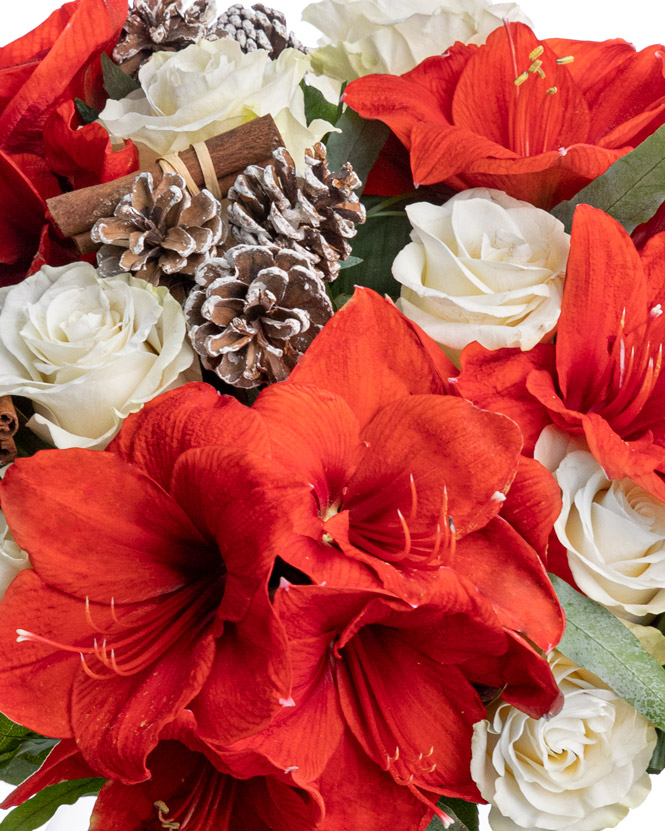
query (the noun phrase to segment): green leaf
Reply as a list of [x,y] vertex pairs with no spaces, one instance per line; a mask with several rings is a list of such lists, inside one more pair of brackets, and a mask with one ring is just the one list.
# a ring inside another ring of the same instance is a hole
[[[24,425],[22,425],[14,438],[17,449],[18,457],[25,457],[33,455],[39,450],[44,449],[53,449],[53,446],[44,441]],[[0,723],[0,734],[2,730],[2,726]]]
[[647,771],[650,774],[659,774],[665,767],[665,732],[662,730],[657,728],[657,743],[651,758]]
[[613,615],[603,607],[576,591],[565,582],[554,575],[549,576],[566,614],[566,629],[558,647],[562,653],[597,676],[659,728],[665,729],[665,671],[655,659],[645,651],[632,633]]
[[351,255],[344,260],[340,264],[340,270],[352,267],[358,265],[364,261],[360,258]]
[[[371,288],[381,294],[387,294],[395,299],[400,293],[400,284],[393,278],[391,270],[393,260],[399,251],[409,242],[412,228],[404,211],[398,211],[394,216],[370,216],[363,225],[359,225],[357,235],[351,240],[353,257],[357,260],[352,269],[342,270],[333,285],[336,294],[353,294],[354,284]],[[363,197],[362,201],[368,209],[374,204],[378,204],[376,199]],[[380,202],[384,197],[377,197]]]
[[320,90],[313,86],[307,84],[303,81],[301,87],[303,91],[305,108],[306,119],[308,126],[314,119],[323,119],[334,126],[341,115],[343,107],[343,103],[334,104],[327,100]]
[[[460,799],[449,797],[442,797],[437,803],[439,808],[451,817],[453,824],[448,827],[448,831],[479,831],[478,806]],[[443,831],[444,825],[438,817],[434,816],[426,831]]]
[[33,831],[50,820],[59,806],[65,804],[74,804],[80,797],[97,794],[105,780],[97,778],[87,778],[68,781],[48,786],[21,805],[13,809],[0,823],[0,831]]
[[23,740],[30,735],[34,735],[31,730],[14,723],[0,712],[0,753],[4,754],[8,752],[13,753],[20,745]]
[[570,200],[561,203],[552,210],[552,214],[564,223],[566,230],[570,232],[574,210],[578,204],[586,203],[601,209],[619,221],[630,234],[636,226],[650,219],[665,199],[665,127],[661,127],[631,152],[613,163],[604,174],[594,180]]
[[24,781],[38,769],[59,740],[42,737],[36,734],[32,734],[23,741],[18,749],[13,752],[3,753],[0,757],[0,780],[16,785]]
[[94,107],[89,106],[86,102],[79,98],[75,98],[74,101],[79,115],[84,125],[90,124],[97,120],[99,113]]
[[336,123],[336,127],[340,128],[343,132],[331,134],[327,141],[327,148],[328,166],[331,171],[340,171],[345,162],[350,162],[356,173],[364,183],[390,132],[388,127],[380,121],[362,119],[357,113],[347,107]]
[[104,53],[102,53],[101,58],[104,86],[109,97],[114,100],[120,100],[135,90],[140,89],[140,85],[127,74]]

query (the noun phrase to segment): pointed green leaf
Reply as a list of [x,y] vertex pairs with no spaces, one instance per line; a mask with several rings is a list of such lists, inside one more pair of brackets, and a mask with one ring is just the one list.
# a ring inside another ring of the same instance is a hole
[[140,85],[127,74],[104,53],[102,53],[101,58],[104,86],[108,95],[111,99],[118,100],[122,99],[135,90],[140,89]]
[[79,98],[74,99],[77,111],[84,125],[90,124],[97,120],[99,113],[94,107],[89,106],[86,102]]
[[390,132],[388,127],[380,121],[366,120],[347,107],[335,124],[343,132],[330,134],[326,144],[329,170],[339,172],[346,161],[350,163],[357,174],[364,183]]
[[301,87],[303,91],[305,108],[306,119],[308,126],[314,119],[323,119],[334,126],[341,114],[343,106],[341,103],[335,104],[327,100],[320,90],[315,87],[308,84],[303,81]]
[[561,203],[552,210],[552,214],[564,223],[566,231],[570,232],[574,210],[578,204],[589,204],[604,211],[619,221],[630,234],[638,225],[650,219],[665,199],[665,126],[660,128],[632,151],[614,162],[604,174],[594,180],[570,200]]
[[558,647],[562,653],[597,676],[659,728],[665,729],[665,671],[655,659],[645,651],[632,633],[608,610],[576,591],[564,581],[554,575],[549,576],[566,615],[566,629]]
[[345,260],[341,261],[340,265],[340,269],[350,268],[363,262],[361,258],[353,256],[348,256]]
[[63,782],[47,787],[25,802],[12,810],[0,823],[0,831],[33,831],[51,819],[58,807],[64,804],[74,804],[80,797],[97,794],[105,780],[97,778],[89,778]]

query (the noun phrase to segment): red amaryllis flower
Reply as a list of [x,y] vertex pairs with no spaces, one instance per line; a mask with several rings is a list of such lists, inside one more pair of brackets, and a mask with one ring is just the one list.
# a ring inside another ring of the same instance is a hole
[[610,478],[629,477],[660,499],[665,499],[665,417],[665,378],[662,373],[663,347],[665,340],[665,234],[656,235],[639,254],[629,236],[615,220],[595,208],[582,205],[575,212],[564,293],[556,345],[542,345],[528,354],[504,349],[491,354],[477,345],[468,346],[462,357],[462,372],[458,379],[460,391],[481,406],[508,413],[521,424],[533,441],[542,428],[551,422],[572,434],[584,434],[590,448]]
[[[46,451],[14,465],[1,484],[2,508],[19,544],[30,553],[34,569],[11,585],[0,610],[0,708],[12,718],[46,735],[75,738],[87,761],[105,775],[128,783],[148,778],[145,760],[163,728],[197,694],[208,702],[219,740],[227,743],[263,728],[279,707],[289,703],[289,675],[283,632],[269,602],[267,586],[275,555],[271,540],[284,518],[284,492],[279,469],[248,453],[218,445],[182,452],[160,439],[160,424],[148,423],[145,430],[152,431],[151,476],[142,470],[140,454],[125,461],[114,454],[79,450]],[[214,432],[208,439],[221,445],[231,434],[240,448],[249,417],[234,399],[220,400],[226,437]]]
[[[432,792],[479,801],[480,796],[469,774],[472,724],[485,716],[485,709],[473,684],[503,688],[504,696],[540,716],[557,702],[559,694],[545,661],[532,650],[507,636],[490,603],[479,595],[472,582],[443,567],[429,603],[415,608],[386,595],[316,586],[282,585],[274,600],[289,635],[294,664],[293,710],[282,711],[265,731],[233,747],[259,750],[275,765],[292,767],[299,781],[317,781],[325,802],[329,798],[324,774],[346,730],[350,730],[366,757],[432,810]],[[485,674],[480,667],[485,661],[489,670]]]
[[[479,47],[456,44],[443,55],[430,58],[403,76],[371,75],[353,81],[344,92],[345,102],[365,118],[384,120],[409,151],[413,180],[418,184],[446,183],[457,190],[477,186],[496,188],[545,208],[568,198],[606,170],[609,165],[665,123],[665,81],[662,62],[663,46],[653,46],[636,53],[633,47],[621,40],[600,43],[560,40],[538,41],[532,31],[522,23],[507,23],[489,36],[486,44]],[[384,192],[374,175],[375,192]]]
[[108,132],[98,122],[82,126],[73,100],[69,100],[60,105],[48,118],[44,128],[45,160],[50,169],[55,173],[68,179],[74,188],[83,188],[125,176],[138,169],[138,149],[129,139],[121,149],[113,149]]
[[76,0],[65,4],[33,31],[0,49],[0,148],[9,152],[32,152],[39,155],[43,150],[42,131],[46,117],[62,101],[76,97],[89,98],[98,85],[101,74],[100,55],[103,51],[110,52],[117,40],[127,15],[128,0]]
[[[290,776],[254,754],[246,754],[239,760],[234,757],[233,761],[242,763],[245,775],[237,778],[230,772],[222,754],[216,754],[195,736],[195,725],[190,713],[185,712],[163,730],[159,743],[147,759],[152,778],[140,784],[127,785],[111,780],[102,787],[91,817],[91,828],[102,828],[106,831],[163,831],[166,827],[186,831],[308,831],[321,827],[324,811],[321,798],[313,787],[296,787]],[[46,786],[82,777],[95,777],[98,773],[86,763],[73,740],[63,740],[51,753],[40,770],[14,791],[1,805],[4,809],[20,804]]]

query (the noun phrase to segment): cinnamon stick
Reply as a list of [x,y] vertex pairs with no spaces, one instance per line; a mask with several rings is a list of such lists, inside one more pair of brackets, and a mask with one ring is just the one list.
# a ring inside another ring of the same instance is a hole
[[[55,226],[64,237],[73,237],[83,254],[99,248],[89,238],[89,231],[98,219],[111,216],[120,199],[129,192],[139,171],[120,179],[53,197],[47,200],[48,212]],[[233,130],[225,132],[206,141],[223,195],[226,193],[238,174],[251,164],[265,164],[275,148],[282,145],[283,141],[270,115],[253,120]],[[179,154],[199,188],[204,185],[204,178],[195,152],[190,147]],[[153,176],[156,184],[161,180],[162,172],[157,163],[146,168]],[[81,247],[91,245],[95,246],[84,253]]]
[[18,430],[19,423],[16,411],[13,404],[11,396],[5,395],[0,397],[0,439],[5,438],[12,438]]

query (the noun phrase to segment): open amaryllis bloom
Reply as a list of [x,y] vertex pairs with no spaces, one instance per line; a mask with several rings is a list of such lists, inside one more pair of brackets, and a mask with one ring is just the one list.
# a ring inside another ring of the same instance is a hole
[[464,351],[459,386],[462,393],[480,406],[506,413],[519,422],[531,445],[545,425],[552,423],[572,434],[584,434],[590,450],[610,479],[629,478],[659,499],[665,499],[665,420],[662,413],[665,400],[665,377],[661,374],[665,324],[662,305],[665,301],[665,234],[655,235],[639,254],[629,236],[615,220],[593,207],[582,205],[576,211],[556,345],[541,345],[527,354],[505,349],[492,353],[475,344]]
[[[152,778],[142,783],[129,786],[110,779],[102,788],[91,818],[91,828],[99,827],[109,831],[162,831],[169,828],[184,831],[281,831],[309,831],[320,826],[324,813],[322,800],[314,787],[296,787],[289,775],[255,754],[217,754],[195,736],[195,723],[190,712],[185,711],[162,731],[159,743],[147,759]],[[56,746],[38,772],[16,789],[2,804],[5,808],[20,804],[46,786],[74,779],[97,776],[98,771],[88,765],[73,740],[65,740]],[[234,777],[228,762],[241,769],[242,773]]]
[[525,644],[519,644],[506,634],[490,603],[479,595],[473,583],[448,568],[440,569],[430,602],[416,608],[386,595],[356,590],[341,591],[319,586],[281,585],[274,602],[289,636],[294,666],[293,709],[282,711],[267,730],[233,747],[255,749],[277,766],[293,768],[296,781],[320,781],[322,797],[327,801],[326,770],[347,730],[354,734],[357,755],[364,755],[390,778],[432,809],[431,794],[436,793],[476,800],[480,798],[469,775],[471,726],[485,715],[483,704],[474,684],[500,692],[528,711],[542,716],[558,702],[558,691],[544,659]]
[[[459,190],[476,186],[496,188],[546,209],[577,192],[665,122],[665,82],[662,59],[663,47],[656,45],[637,52],[625,41],[588,42],[557,39],[540,41],[524,23],[507,23],[489,36],[485,45],[479,47],[456,44],[443,55],[430,58],[403,76],[373,75],[354,80],[343,94],[347,104],[365,118],[383,120],[409,151],[413,181],[417,184],[444,183]],[[378,172],[372,179],[373,192],[384,193],[384,185]]]
[[236,449],[221,446],[226,438],[203,423],[199,425],[214,446],[196,447],[196,430],[169,443],[157,442],[160,426],[152,422],[150,469],[141,468],[140,442],[136,454],[83,451],[48,451],[14,465],[2,483],[2,508],[19,544],[30,552],[34,569],[13,583],[0,612],[0,697],[4,713],[46,735],[75,738],[87,761],[104,775],[130,784],[148,778],[145,761],[163,727],[195,696],[206,701],[219,741],[230,742],[260,730],[289,698],[289,670],[283,633],[270,604],[267,586],[275,555],[272,538],[284,516],[279,470],[255,455],[240,451],[248,420],[243,407],[232,399],[217,399],[225,414],[222,428],[236,439]]

